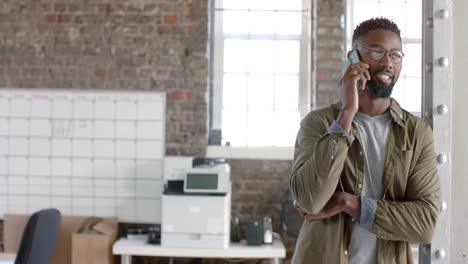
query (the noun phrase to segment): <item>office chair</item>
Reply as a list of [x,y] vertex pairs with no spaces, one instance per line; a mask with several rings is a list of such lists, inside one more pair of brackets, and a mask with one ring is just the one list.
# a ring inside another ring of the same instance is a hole
[[52,257],[54,254],[59,235],[61,219],[61,213],[56,209],[51,208],[39,211],[33,214],[29,219],[24,230],[14,264],[50,264]]

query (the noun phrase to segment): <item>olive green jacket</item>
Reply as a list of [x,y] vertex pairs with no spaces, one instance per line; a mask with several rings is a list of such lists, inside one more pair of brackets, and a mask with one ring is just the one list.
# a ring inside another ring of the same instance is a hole
[[[440,208],[440,185],[435,162],[432,131],[428,124],[404,110],[392,99],[390,110],[393,121],[390,134],[384,170],[383,188],[383,197],[378,200],[374,223],[370,231],[376,235],[378,240],[378,264],[412,263],[412,256],[409,242],[429,243],[432,238]],[[299,206],[312,215],[319,213],[335,191],[343,191],[357,195],[361,194],[364,172],[364,163],[359,132],[353,124],[352,132],[355,137],[354,142],[348,134],[330,133],[328,128],[337,118],[341,108],[340,102],[312,112],[303,119],[296,139],[293,168],[290,178],[290,188]],[[319,263],[334,264],[348,263],[347,249],[349,245],[353,226],[358,223],[347,214],[341,213],[333,217],[311,222],[304,221],[297,242],[292,263],[297,264]]]

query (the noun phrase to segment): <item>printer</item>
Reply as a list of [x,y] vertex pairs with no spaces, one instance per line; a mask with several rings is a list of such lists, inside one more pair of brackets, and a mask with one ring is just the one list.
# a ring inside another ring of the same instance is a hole
[[230,167],[226,160],[220,159],[195,158],[192,162],[192,167],[183,169],[184,173],[180,173],[179,179],[172,178],[168,181],[162,196],[161,246],[175,248],[225,248],[229,247],[230,236],[231,190]]

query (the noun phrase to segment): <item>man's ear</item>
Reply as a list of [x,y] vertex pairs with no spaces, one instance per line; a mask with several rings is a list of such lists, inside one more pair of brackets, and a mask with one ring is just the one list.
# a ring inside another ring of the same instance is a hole
[[353,50],[349,50],[347,53],[347,59],[349,59],[351,55],[352,51]]

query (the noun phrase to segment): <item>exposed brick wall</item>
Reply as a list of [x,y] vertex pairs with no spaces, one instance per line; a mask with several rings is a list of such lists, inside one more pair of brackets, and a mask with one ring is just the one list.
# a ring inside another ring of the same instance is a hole
[[324,106],[338,99],[336,86],[341,78],[341,73],[343,61],[342,60],[344,49],[343,37],[344,33],[341,23],[341,18],[343,14],[344,1],[328,0],[317,0],[317,15],[316,52],[317,56],[316,67],[316,98],[317,108]]
[[110,1],[106,0],[86,1],[20,0],[16,1],[1,1],[0,6],[0,87],[37,88],[119,89],[163,91],[167,93],[167,153],[173,155],[204,155],[206,142],[207,120],[207,44],[207,0],[168,0],[162,1],[146,0],[130,1],[120,0]]
[[[207,142],[207,78],[208,74],[207,45],[207,0],[98,0],[94,1],[80,0],[18,0],[0,2],[0,87],[37,88],[116,89],[147,90],[167,92],[166,155],[204,156]],[[291,165],[291,161],[231,160],[233,187],[233,209],[238,210],[247,217],[270,215],[273,219],[275,231],[280,232],[279,221],[280,204],[283,193],[288,187],[287,181]],[[343,10],[342,1],[317,0],[317,69],[317,106],[323,106],[336,99],[335,88],[341,73],[342,40],[341,17]],[[167,263],[167,259],[139,258],[134,263]],[[292,242],[287,240],[289,257],[292,253]],[[2,245],[2,221],[0,221],[0,250]],[[206,260],[206,264],[220,261]]]
[[284,194],[288,188],[288,180],[291,169],[291,161],[261,160],[241,160],[235,159],[229,161],[231,168],[231,172],[233,184],[233,191],[232,198],[233,210],[239,211],[247,218],[267,216],[272,217],[274,228],[279,231],[281,203]]
[[273,230],[281,235],[286,246],[287,250],[287,261],[291,259],[293,252],[293,245],[294,241],[284,235],[282,231],[280,216],[282,198],[288,188],[289,177],[292,165],[292,161],[265,160],[228,160],[231,167],[231,175],[233,183],[232,205],[232,209],[238,211],[247,219],[268,216],[272,218]]

